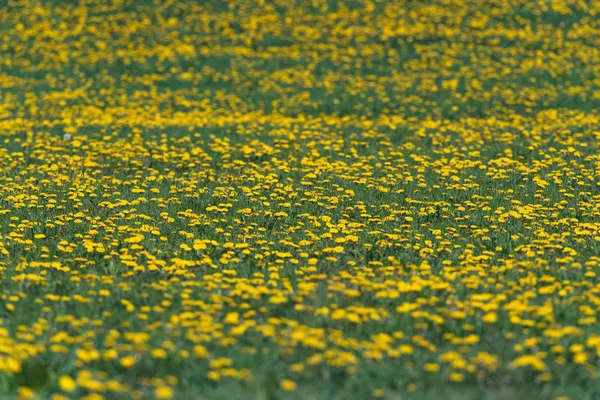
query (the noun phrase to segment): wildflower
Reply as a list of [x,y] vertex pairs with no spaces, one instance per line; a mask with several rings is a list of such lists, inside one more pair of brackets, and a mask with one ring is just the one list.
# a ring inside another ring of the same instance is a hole
[[77,385],[76,384],[74,380],[69,376],[65,375],[64,375],[59,378],[58,383],[61,390],[67,392],[71,392],[75,390]]
[[173,396],[173,390],[171,387],[165,386],[160,386],[155,389],[155,395],[157,399],[171,399]]
[[297,384],[294,381],[285,379],[287,380],[285,380],[281,381],[280,386],[282,390],[287,391],[292,391],[296,389],[297,388]]

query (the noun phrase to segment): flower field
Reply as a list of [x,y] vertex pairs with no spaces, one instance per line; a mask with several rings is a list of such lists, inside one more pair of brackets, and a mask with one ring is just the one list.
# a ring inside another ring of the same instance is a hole
[[600,394],[600,113],[600,2],[579,0],[429,0],[278,0],[184,1],[162,0],[8,0],[0,3],[0,397],[27,399],[537,399],[591,399]]

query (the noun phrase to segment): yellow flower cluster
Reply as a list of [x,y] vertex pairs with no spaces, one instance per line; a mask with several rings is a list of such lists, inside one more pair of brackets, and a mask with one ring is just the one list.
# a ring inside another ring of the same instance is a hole
[[438,388],[444,394],[463,388],[511,391],[549,388],[553,395],[577,396],[577,390],[599,384],[600,341],[597,311],[600,304],[600,69],[600,3],[576,0],[520,1],[435,0],[430,2],[371,0],[254,1],[90,0],[78,2],[11,0],[0,5],[0,390],[22,398],[216,398],[317,398],[377,398]]

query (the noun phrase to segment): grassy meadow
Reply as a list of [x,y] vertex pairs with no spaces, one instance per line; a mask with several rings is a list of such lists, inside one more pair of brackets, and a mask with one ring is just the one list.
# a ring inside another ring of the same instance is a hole
[[228,0],[79,0],[0,0],[0,398],[13,399],[449,399],[600,399],[600,77],[600,2],[581,0]]

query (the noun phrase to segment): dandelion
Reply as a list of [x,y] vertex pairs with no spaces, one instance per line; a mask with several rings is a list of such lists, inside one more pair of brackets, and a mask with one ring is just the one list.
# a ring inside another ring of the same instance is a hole
[[170,387],[166,386],[162,386],[155,389],[155,395],[157,399],[169,399],[173,398],[173,389]]
[[[596,33],[600,28],[600,2],[567,1],[498,3],[471,0],[426,2],[357,0],[350,2],[228,2],[186,1],[106,3],[21,0],[16,8],[0,0],[3,51],[0,60],[0,303],[0,372],[6,397],[32,398],[39,385],[52,398],[192,398],[209,386],[237,397],[257,397],[262,383],[276,379],[277,391],[316,392],[324,381],[334,384],[337,397],[384,397],[399,391],[443,391],[452,386],[487,391],[488,383],[501,383],[511,392],[522,381],[543,393],[556,391],[555,369],[584,387],[595,387],[600,353],[598,281],[600,226],[600,87]],[[41,379],[46,365],[57,366],[59,375]],[[349,393],[350,386],[366,377],[369,384]],[[398,380],[390,379],[399,365],[404,370]]]
[[124,368],[131,368],[136,362],[135,357],[131,356],[128,356],[121,358],[120,363]]
[[58,383],[59,386],[61,390],[67,392],[71,392],[75,390],[77,386],[75,382],[70,376],[64,375],[59,378]]
[[294,381],[290,380],[282,380],[280,384],[281,389],[285,391],[292,391],[296,389],[297,387],[297,385]]

